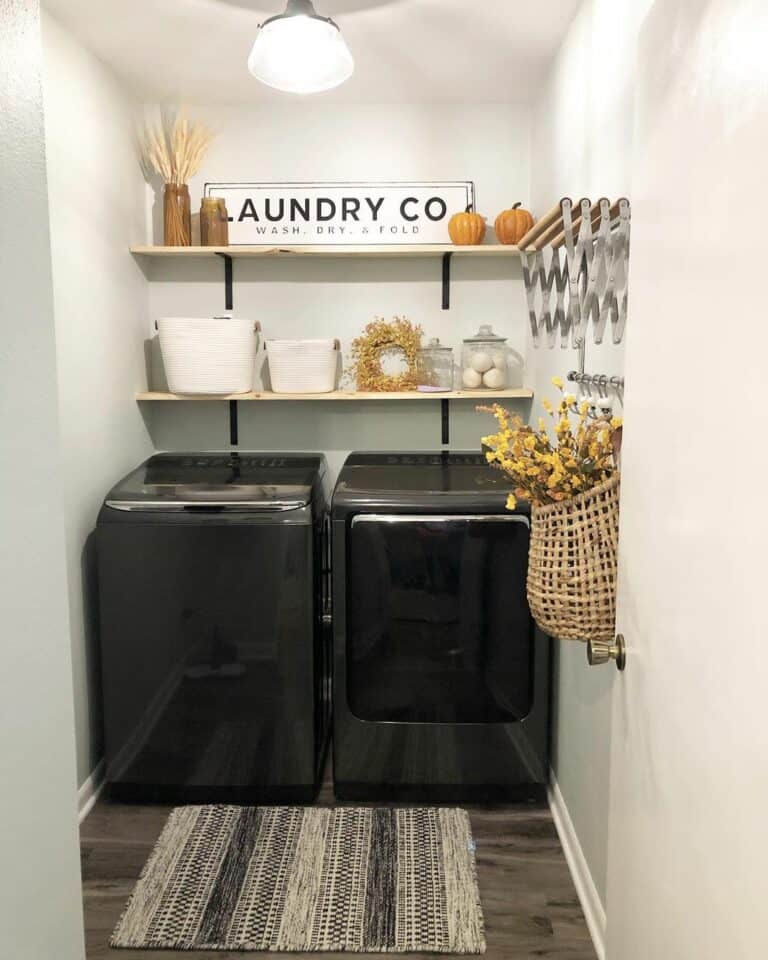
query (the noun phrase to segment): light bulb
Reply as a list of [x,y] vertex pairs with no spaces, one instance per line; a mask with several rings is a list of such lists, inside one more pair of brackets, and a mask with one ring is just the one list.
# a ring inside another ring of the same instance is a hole
[[248,61],[248,70],[264,84],[283,91],[302,94],[320,92],[338,86],[351,76],[354,68],[353,58],[336,24],[315,14],[311,4],[300,4],[301,13],[293,12],[290,1],[286,12],[267,21],[261,25]]

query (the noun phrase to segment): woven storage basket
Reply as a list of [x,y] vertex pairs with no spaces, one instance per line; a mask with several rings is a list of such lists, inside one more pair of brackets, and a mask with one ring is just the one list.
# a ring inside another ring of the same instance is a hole
[[157,322],[162,358],[169,390],[173,393],[195,395],[222,395],[248,392],[253,389],[254,375],[259,325],[251,320],[224,316],[196,318],[172,317],[159,318]]
[[541,507],[531,507],[532,526],[527,584],[528,600],[533,617],[543,631],[556,638],[574,640],[613,640],[615,635],[615,608],[619,507],[619,475],[570,500]]
[[335,387],[340,342],[332,339],[280,340],[274,339],[266,342],[265,347],[268,357],[271,388],[274,393],[331,393]]

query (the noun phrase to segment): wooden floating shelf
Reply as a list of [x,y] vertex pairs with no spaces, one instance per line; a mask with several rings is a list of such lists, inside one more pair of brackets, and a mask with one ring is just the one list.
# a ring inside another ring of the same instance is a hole
[[210,258],[220,255],[227,255],[234,259],[295,257],[322,258],[419,258],[440,256],[449,253],[459,256],[482,257],[517,257],[520,251],[515,245],[485,244],[473,246],[459,246],[451,244],[390,244],[386,245],[357,245],[239,246],[213,247],[193,246],[185,247],[163,246],[130,246],[130,252],[136,256],[187,258]]
[[478,402],[503,399],[529,399],[533,397],[533,391],[525,387],[505,390],[426,392],[353,392],[337,391],[326,393],[302,394],[281,394],[265,391],[225,395],[183,395],[164,392],[140,392],[135,396],[140,401],[231,401],[381,401],[471,400]]

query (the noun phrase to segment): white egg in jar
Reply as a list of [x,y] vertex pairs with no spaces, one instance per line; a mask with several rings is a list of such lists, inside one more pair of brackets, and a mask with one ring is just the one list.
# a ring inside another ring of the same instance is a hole
[[464,370],[462,374],[462,382],[465,387],[469,389],[476,389],[481,386],[482,380],[482,374],[470,367]]
[[480,380],[475,386],[475,378],[470,375],[466,378],[472,381],[472,386],[468,389],[502,389],[510,380],[510,372],[507,367],[508,361],[507,338],[495,334],[490,324],[481,324],[476,335],[465,338],[462,344],[461,366],[464,372],[472,371]]
[[472,354],[470,360],[471,368],[478,373],[482,374],[491,369],[494,364],[492,357],[487,353],[483,351],[477,351]]
[[496,367],[494,367],[483,374],[483,385],[490,389],[500,389],[504,387],[506,378],[505,371]]

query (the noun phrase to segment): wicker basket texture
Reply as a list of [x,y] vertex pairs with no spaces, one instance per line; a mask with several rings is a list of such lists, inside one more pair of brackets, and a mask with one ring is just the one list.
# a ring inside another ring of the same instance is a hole
[[556,638],[572,640],[613,640],[615,635],[616,580],[619,515],[619,474],[577,497],[559,503],[532,508],[532,527],[527,585],[528,600],[534,618],[543,631]]

